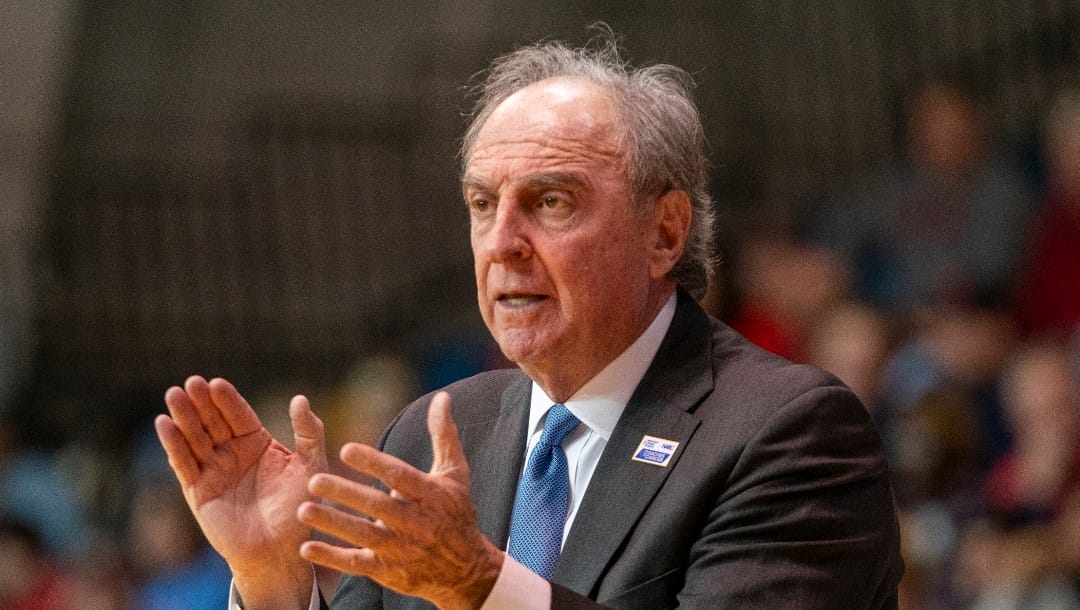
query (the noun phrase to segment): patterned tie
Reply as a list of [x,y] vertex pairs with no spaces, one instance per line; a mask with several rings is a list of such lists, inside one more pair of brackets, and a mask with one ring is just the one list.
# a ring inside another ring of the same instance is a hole
[[580,422],[563,404],[557,404],[549,410],[540,440],[533,448],[526,468],[520,479],[512,515],[509,554],[522,564],[546,579],[551,579],[560,553],[563,532],[568,511],[569,487],[567,460],[561,445],[563,440]]

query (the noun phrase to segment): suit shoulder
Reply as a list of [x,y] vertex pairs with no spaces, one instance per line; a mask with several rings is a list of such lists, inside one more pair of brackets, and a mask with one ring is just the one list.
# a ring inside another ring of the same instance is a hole
[[811,365],[794,363],[756,345],[722,322],[713,319],[713,363],[718,387],[738,388],[745,386],[759,389],[774,386],[790,388],[793,392],[804,391],[817,387],[829,387],[846,388],[843,383],[832,374]]
[[729,418],[733,409],[755,418],[762,417],[768,418],[791,403],[800,401],[837,403],[843,409],[866,410],[848,387],[832,374],[814,366],[794,363],[757,346],[723,323],[713,320],[713,348],[712,357],[714,380],[714,390],[707,403],[724,403],[726,413]]

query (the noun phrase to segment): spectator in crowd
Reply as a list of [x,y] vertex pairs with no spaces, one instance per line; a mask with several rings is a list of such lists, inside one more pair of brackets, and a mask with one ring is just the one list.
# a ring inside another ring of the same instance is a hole
[[907,157],[874,177],[843,202],[835,202],[812,222],[811,235],[826,247],[838,249],[854,267],[859,298],[890,311],[906,312],[917,306],[941,303],[999,302],[1006,295],[1023,241],[1032,205],[1031,197],[1018,173],[999,157],[991,144],[990,127],[978,97],[956,79],[934,78],[917,85],[905,100],[904,131]]
[[135,586],[132,594],[134,607],[149,610],[170,610],[219,609],[227,605],[230,573],[223,559],[208,545],[175,486],[143,480],[132,498],[126,530],[127,552],[133,571]]
[[75,610],[72,584],[50,555],[39,533],[31,526],[6,518],[0,518],[0,610]]
[[1051,538],[1051,549],[1063,568],[1063,572],[1069,575],[1076,591],[1080,591],[1080,490],[1074,490],[1063,501],[1060,514],[1055,523]]
[[62,466],[55,452],[29,446],[19,434],[20,427],[15,422],[0,415],[0,512],[28,525],[38,534],[47,553],[71,558],[83,550],[82,544],[88,533],[88,523],[78,491],[79,487]]
[[936,388],[926,393],[913,405],[896,413],[890,429],[890,461],[903,534],[905,562],[909,576],[903,588],[906,594],[916,596],[922,602],[909,607],[924,609],[949,606],[945,603],[953,597],[949,574],[959,531],[966,520],[978,515],[980,495],[977,442],[979,428],[975,405],[967,394]]
[[1044,152],[1047,172],[1047,182],[1041,216],[1035,229],[1030,250],[1018,282],[1016,311],[1023,329],[1028,333],[1066,335],[1080,329],[1080,90],[1070,90],[1060,95],[1050,111],[1046,123]]
[[408,363],[399,357],[388,354],[376,354],[361,360],[350,372],[346,379],[333,390],[326,400],[327,447],[330,454],[336,454],[345,443],[352,441],[375,443],[386,427],[397,414],[403,404],[407,404],[419,390],[417,376]]
[[992,466],[986,485],[987,508],[994,514],[1014,520],[1043,522],[1055,518],[1069,496],[1080,488],[1080,395],[1074,374],[1073,363],[1067,346],[1059,342],[1036,341],[1023,346],[1016,353],[1010,366],[1003,377],[1003,406],[1013,437],[1011,449]]
[[959,595],[950,607],[960,607],[969,610],[1080,610],[1080,596],[1064,565],[1055,553],[1057,546],[1052,529],[1046,524],[1020,524],[981,519],[970,523],[964,531],[958,546],[958,560],[953,575]]
[[807,361],[836,375],[855,392],[876,418],[881,417],[882,390],[881,383],[882,373],[891,348],[891,326],[888,317],[873,308],[858,303],[843,302],[820,314],[812,328],[807,348]]
[[[1001,410],[998,392],[998,378],[1016,343],[1016,330],[1011,318],[1006,312],[972,307],[948,306],[925,310],[908,320],[904,334],[888,358],[881,382],[885,408],[897,416],[918,403],[930,392],[943,392],[963,397],[963,402],[970,402],[978,426],[969,431],[978,446],[980,472],[1004,451],[1009,441],[1009,434]],[[898,434],[895,439],[900,443],[917,442],[917,439],[904,439]]]
[[733,281],[739,304],[730,325],[756,344],[797,363],[808,359],[807,349],[815,326],[830,309],[845,300],[851,288],[846,265],[827,251],[804,244],[784,235],[755,235],[746,240],[739,251],[739,265]]

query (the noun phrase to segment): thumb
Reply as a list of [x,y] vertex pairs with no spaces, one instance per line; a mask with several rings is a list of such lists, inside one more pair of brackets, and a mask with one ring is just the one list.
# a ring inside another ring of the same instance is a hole
[[314,413],[307,398],[298,394],[291,400],[289,412],[294,435],[294,441],[297,454],[305,465],[309,473],[325,472],[327,468],[327,460],[325,446],[324,424]]
[[445,392],[439,392],[434,397],[429,407],[427,421],[429,433],[432,439],[433,459],[431,474],[444,474],[462,483],[468,483],[468,465],[458,437],[456,425],[453,420],[450,411],[450,395]]

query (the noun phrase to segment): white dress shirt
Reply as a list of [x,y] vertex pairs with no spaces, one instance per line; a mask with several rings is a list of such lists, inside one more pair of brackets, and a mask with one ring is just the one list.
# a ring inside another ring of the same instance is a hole
[[[563,403],[582,423],[564,439],[562,446],[567,456],[570,494],[568,514],[563,533],[564,542],[574,520],[584,494],[606,444],[630,398],[651,364],[673,320],[677,296],[673,293],[650,325],[639,338],[606,367]],[[549,610],[551,601],[551,587],[549,582],[522,565],[507,554],[495,585],[480,610],[497,610],[503,608]],[[534,445],[539,441],[548,410],[556,403],[534,382],[530,400],[529,435],[525,450],[525,466]],[[234,585],[230,592],[229,606],[231,610],[240,610]],[[317,587],[313,587],[311,610],[319,609]]]
[[[563,440],[563,447],[567,457],[570,488],[569,511],[563,533],[564,543],[578,510],[583,496],[608,440],[629,400],[654,358],[674,316],[677,297],[673,293],[655,319],[640,337],[612,362],[563,403],[582,423]],[[550,608],[551,592],[550,583],[507,555],[496,583],[480,610],[494,610],[505,608],[546,610]],[[555,402],[534,382],[530,402],[529,430],[530,434],[525,450],[526,464],[533,447],[540,439],[546,414]]]

